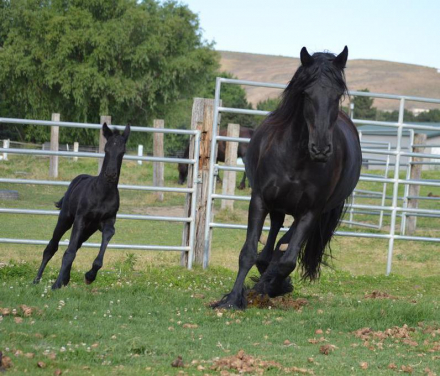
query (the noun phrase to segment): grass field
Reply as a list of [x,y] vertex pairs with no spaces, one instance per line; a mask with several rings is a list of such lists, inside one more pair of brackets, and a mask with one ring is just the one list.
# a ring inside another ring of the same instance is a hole
[[[173,375],[181,373],[190,375],[217,374],[237,373],[237,367],[255,374],[307,373],[316,375],[385,374],[406,373],[440,375],[440,318],[438,289],[440,285],[440,251],[434,242],[396,242],[392,276],[385,277],[387,241],[373,239],[338,237],[334,241],[332,268],[324,268],[320,281],[312,284],[303,282],[294,274],[295,291],[291,297],[265,302],[263,308],[252,307],[244,312],[218,312],[208,308],[208,303],[218,299],[232,287],[239,253],[245,233],[237,230],[214,230],[211,268],[188,271],[178,266],[180,255],[176,253],[108,250],[103,268],[94,286],[83,285],[83,274],[89,268],[98,250],[80,249],[73,267],[71,284],[66,288],[52,292],[50,287],[58,272],[63,249],[51,261],[40,285],[31,285],[43,250],[36,246],[0,244],[0,308],[0,349],[14,364],[7,372],[13,374],[54,374],[58,369],[65,374],[140,374]],[[113,243],[180,245],[182,225],[159,222],[118,220]],[[49,239],[57,217],[0,214],[0,237],[39,239]],[[161,214],[178,211],[184,200],[184,195],[166,193],[164,203],[156,202],[152,193],[121,191],[121,213]],[[0,207],[24,207],[53,210],[53,204],[66,190],[60,187],[0,184],[0,189],[19,190],[20,200],[0,202]],[[10,156],[10,161],[0,163],[0,177],[47,179],[48,159]],[[124,162],[120,183],[151,184],[151,164],[139,166],[134,162]],[[61,158],[59,179],[68,181],[80,173],[96,173],[97,162],[81,158],[77,163]],[[234,212],[218,212],[215,220],[245,223],[247,203],[238,203]],[[418,219],[418,234],[437,234],[437,222],[431,219]],[[166,169],[166,185],[176,186],[177,172],[173,166]],[[170,365],[178,356],[182,357],[184,368],[175,368]],[[429,171],[424,178],[435,178],[438,173]],[[366,217],[366,221],[377,222],[377,217]],[[37,362],[44,362],[44,368],[38,368]],[[90,241],[100,242],[96,234]],[[246,356],[236,354],[243,349]],[[370,190],[374,185],[363,185]],[[389,225],[386,219],[384,232]]]

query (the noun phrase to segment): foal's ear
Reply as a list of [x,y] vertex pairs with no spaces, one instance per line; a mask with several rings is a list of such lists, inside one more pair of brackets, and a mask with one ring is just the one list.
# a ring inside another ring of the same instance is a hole
[[106,122],[105,122],[102,127],[103,135],[107,141],[112,135],[113,135],[113,133],[109,127],[108,127]]
[[333,64],[338,68],[342,70],[343,69],[345,68],[348,56],[348,50],[347,46],[345,46],[342,52],[333,60]]
[[308,52],[305,46],[301,49],[300,56],[301,63],[305,68],[313,63],[313,58]]
[[128,123],[127,126],[126,126],[122,135],[125,141],[125,143],[126,143],[130,134],[130,126]]

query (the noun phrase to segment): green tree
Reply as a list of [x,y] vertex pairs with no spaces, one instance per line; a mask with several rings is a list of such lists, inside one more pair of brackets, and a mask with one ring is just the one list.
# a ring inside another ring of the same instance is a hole
[[[372,120],[376,119],[376,115],[377,109],[373,105],[374,99],[370,97],[360,96],[354,96],[353,100],[354,106],[354,118],[357,119],[368,120]],[[359,90],[361,92],[369,92],[368,88],[367,89]]]
[[[110,1],[94,0],[0,0],[0,89],[2,93],[1,115],[6,116],[43,119],[49,119],[52,112],[60,112],[63,120],[85,122],[99,122],[99,114],[110,114],[114,123],[123,124],[130,122],[136,125],[151,125],[152,119],[166,113],[184,98],[190,98],[202,90],[218,66],[218,55],[209,43],[203,41],[197,16],[181,3],[170,1],[164,3],[153,0],[114,0]],[[61,141],[80,137],[84,143],[97,143],[97,133],[89,130],[63,129],[60,135]],[[48,139],[48,129],[41,127],[28,127],[23,134],[29,140],[42,142]],[[136,134],[132,134],[131,141],[137,143]]]

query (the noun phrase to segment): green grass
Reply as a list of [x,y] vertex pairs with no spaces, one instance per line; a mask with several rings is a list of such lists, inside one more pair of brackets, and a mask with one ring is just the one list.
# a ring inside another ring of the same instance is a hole
[[[212,361],[215,357],[229,356],[243,349],[246,353],[265,360],[274,360],[286,367],[298,367],[310,369],[317,375],[362,374],[393,374],[387,367],[391,362],[401,366],[413,365],[416,371],[440,369],[440,351],[429,352],[440,340],[440,331],[435,337],[423,331],[428,325],[439,329],[438,278],[374,277],[355,277],[345,273],[326,272],[320,281],[311,285],[295,280],[295,297],[306,299],[308,303],[302,310],[266,309],[251,308],[244,312],[225,312],[221,315],[207,307],[206,303],[219,298],[231,285],[235,273],[221,268],[212,268],[208,271],[190,271],[170,266],[164,268],[152,267],[143,272],[130,271],[133,260],[126,260],[118,271],[101,273],[94,287],[82,284],[83,274],[75,270],[70,286],[54,292],[49,289],[51,279],[55,278],[57,269],[49,269],[41,285],[33,286],[29,281],[35,270],[35,265],[24,263],[0,268],[1,284],[1,306],[20,311],[19,305],[25,304],[36,309],[31,317],[25,317],[21,323],[16,323],[13,316],[5,316],[0,324],[0,348],[7,351],[15,364],[10,373],[42,374],[48,370],[60,369],[74,375],[116,373],[131,375],[145,373],[147,366],[151,374],[161,375],[178,373],[169,365],[179,354],[190,368],[184,370],[189,374],[205,374],[190,363],[194,360]],[[377,331],[405,325],[416,329],[410,336],[417,346],[408,345],[396,338],[385,339],[382,350],[372,343],[374,350],[364,346],[364,342],[353,335],[354,331],[367,326]],[[397,299],[365,299],[365,294],[377,289],[391,295]],[[327,356],[319,353],[323,344],[335,345],[336,349]],[[16,350],[36,354],[33,359],[13,356]],[[39,360],[47,364],[47,370],[38,370],[36,365]],[[368,362],[368,371],[360,369],[360,362]],[[45,352],[57,354],[53,360],[44,355]],[[198,328],[184,328],[184,324],[196,324]],[[324,338],[323,342],[312,343],[308,340]],[[324,335],[314,334],[317,329],[323,329]],[[267,374],[278,374],[278,370],[268,370]],[[284,344],[285,339],[291,341],[290,347]]]
[[[155,252],[108,250],[95,285],[85,286],[82,279],[97,253],[97,249],[81,249],[73,265],[71,284],[66,288],[53,292],[49,289],[58,272],[64,247],[55,255],[38,286],[30,285],[42,256],[42,246],[0,244],[0,262],[7,264],[0,269],[0,307],[19,310],[22,304],[35,308],[33,314],[18,324],[10,314],[0,320],[0,350],[12,358],[14,365],[7,373],[52,374],[56,368],[73,375],[94,374],[140,374],[173,375],[180,371],[169,364],[180,354],[187,367],[183,371],[190,375],[219,374],[209,369],[213,358],[233,355],[241,349],[254,357],[279,362],[284,367],[306,368],[316,375],[377,374],[393,374],[397,372],[387,368],[390,363],[400,366],[412,366],[415,374],[423,374],[425,367],[440,373],[440,350],[431,351],[440,341],[440,330],[439,289],[440,252],[437,244],[426,242],[395,242],[392,276],[384,277],[387,253],[387,240],[338,237],[333,242],[333,269],[325,268],[321,279],[314,284],[302,283],[294,273],[295,290],[292,297],[306,299],[308,304],[300,310],[273,308],[259,309],[251,308],[244,312],[215,312],[206,305],[217,299],[232,288],[239,252],[245,237],[245,231],[215,229],[213,236],[211,267],[206,271],[198,270],[188,271],[177,266],[181,255],[174,252]],[[182,225],[150,221],[118,220],[112,243],[180,245]],[[57,217],[0,214],[0,237],[39,239],[49,239]],[[174,213],[183,205],[185,195],[165,193],[165,202],[157,202],[152,193],[123,190],[121,194],[121,213],[159,214]],[[63,195],[65,187],[0,184],[0,189],[19,190],[20,200],[0,202],[0,207],[54,210],[53,203]],[[10,161],[0,163],[0,177],[47,179],[48,159],[10,156]],[[418,344],[414,347],[398,338],[385,339],[381,350],[376,341],[368,346],[352,332],[363,327],[384,330],[406,324],[416,330],[409,335]],[[125,162],[122,171],[121,184],[151,184],[152,164],[138,165],[134,162]],[[60,180],[68,181],[80,173],[96,174],[97,162],[81,158],[77,164],[68,159],[60,159]],[[236,211],[216,213],[216,222],[246,223],[247,202],[236,202]],[[439,220],[419,219],[417,234],[437,235]],[[166,185],[177,186],[177,170],[172,165],[165,170]],[[366,299],[364,295],[375,291],[385,292],[398,299]],[[337,346],[329,355],[321,355],[319,349],[324,344]],[[14,355],[16,350],[35,354],[33,359]],[[376,183],[362,183],[364,189],[381,189]],[[439,172],[426,172],[423,178],[439,178]],[[205,370],[198,370],[193,360],[204,361]],[[46,362],[46,369],[36,368],[38,360]],[[279,369],[268,369],[265,374],[279,374]],[[100,235],[96,234],[89,241],[100,242]],[[368,362],[368,370],[361,369],[360,362]],[[389,219],[385,219],[383,232],[388,231]],[[183,328],[187,323],[196,324],[198,328]],[[44,352],[57,354],[54,360],[46,356]],[[324,335],[314,334],[317,329],[323,329]],[[438,191],[422,189],[422,194]],[[367,217],[373,224],[378,217]],[[323,336],[323,342],[311,343]],[[423,202],[431,207],[437,203]],[[247,190],[237,194],[249,195]]]

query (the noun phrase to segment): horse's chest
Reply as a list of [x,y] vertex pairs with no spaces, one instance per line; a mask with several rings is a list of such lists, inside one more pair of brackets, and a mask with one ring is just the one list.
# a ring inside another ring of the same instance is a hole
[[320,196],[316,191],[316,185],[308,179],[286,175],[284,178],[279,180],[266,188],[264,192],[264,201],[268,207],[288,214],[293,214],[301,212],[306,208],[316,205],[324,198],[322,194]]

